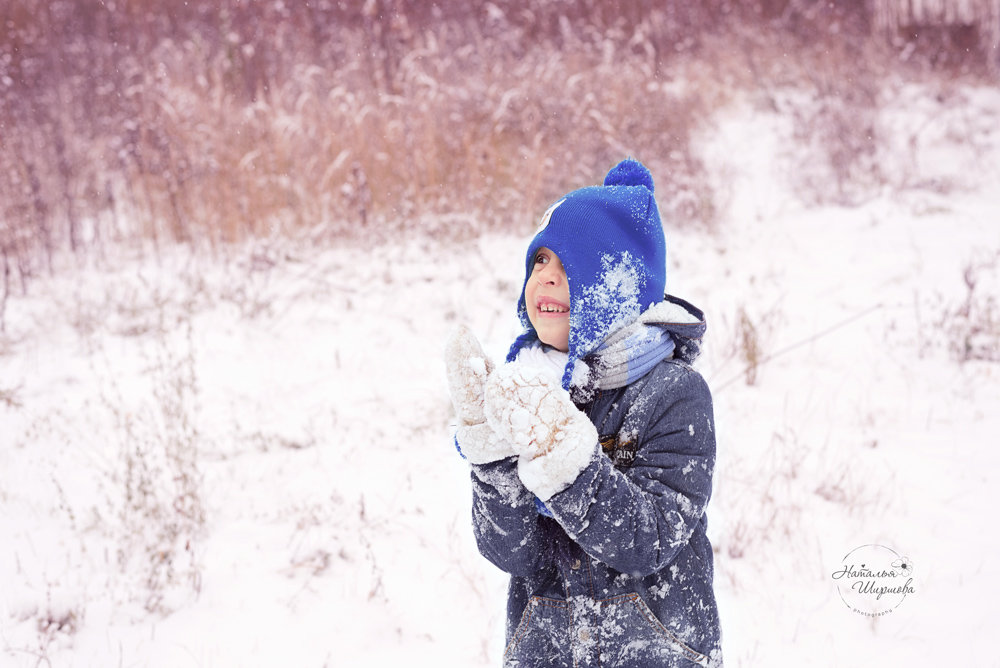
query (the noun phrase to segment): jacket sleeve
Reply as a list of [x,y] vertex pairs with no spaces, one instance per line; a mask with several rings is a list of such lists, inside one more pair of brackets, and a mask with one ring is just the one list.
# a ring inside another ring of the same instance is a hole
[[656,404],[637,431],[638,449],[634,464],[624,472],[615,468],[607,456],[596,456],[571,485],[551,498],[548,507],[569,536],[589,554],[621,572],[641,577],[654,573],[669,565],[688,542],[697,525],[702,522],[711,491],[715,454],[714,420],[710,391],[700,374],[686,367],[669,365],[670,373],[653,379],[658,389]]
[[517,473],[517,458],[508,458],[492,463],[472,466],[473,501],[472,505],[473,529],[478,548],[482,555],[502,570],[512,575],[528,576],[547,564],[548,557],[539,523],[540,519],[533,496],[522,484]]

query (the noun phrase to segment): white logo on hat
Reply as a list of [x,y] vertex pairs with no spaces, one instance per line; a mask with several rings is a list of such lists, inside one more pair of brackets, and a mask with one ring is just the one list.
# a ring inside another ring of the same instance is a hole
[[561,204],[565,202],[565,198],[560,200],[551,206],[544,214],[542,218],[536,233],[540,232],[545,229],[549,222],[553,213]]

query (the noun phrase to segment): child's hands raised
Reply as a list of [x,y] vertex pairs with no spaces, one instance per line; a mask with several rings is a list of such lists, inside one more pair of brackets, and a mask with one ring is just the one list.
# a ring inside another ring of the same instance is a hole
[[466,326],[460,324],[446,342],[445,358],[449,388],[453,404],[460,421],[464,424],[477,424],[485,421],[483,406],[485,385],[487,378],[494,368],[494,364],[485,354],[478,340]]
[[473,464],[483,464],[511,457],[515,455],[509,443],[503,439],[486,423],[484,411],[484,392],[487,379],[494,369],[494,364],[486,355],[477,339],[467,327],[459,326],[448,339],[445,350],[445,358],[450,395],[460,423],[456,433],[456,439],[463,456]]
[[544,501],[573,482],[594,456],[598,447],[598,437],[596,429],[587,416],[574,406],[568,394],[553,376],[540,369],[514,363],[503,366],[490,375],[485,392],[485,413],[488,424],[502,439],[508,441],[519,456],[519,474],[525,486]]
[[505,365],[491,377],[486,389],[486,419],[495,430],[510,441],[518,454],[533,459],[550,451],[554,443],[564,437],[560,427],[567,423],[572,413],[580,413],[570,401],[567,393],[547,374],[541,369],[515,363]]

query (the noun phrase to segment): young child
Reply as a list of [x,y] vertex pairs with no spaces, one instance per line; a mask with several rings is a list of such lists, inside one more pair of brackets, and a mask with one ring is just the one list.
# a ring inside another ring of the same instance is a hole
[[706,535],[706,508],[711,492],[715,447],[712,401],[706,382],[691,367],[706,327],[701,310],[665,293],[665,244],[650,173],[638,162],[626,159],[611,170],[602,185],[574,190],[548,209],[526,255],[526,277],[517,311],[525,329],[511,347],[506,364],[494,368],[469,330],[460,327],[446,345],[449,385],[460,422],[455,441],[472,467],[474,533],[482,555],[510,575],[504,666],[526,668],[721,666],[720,629],[713,587],[713,553]]

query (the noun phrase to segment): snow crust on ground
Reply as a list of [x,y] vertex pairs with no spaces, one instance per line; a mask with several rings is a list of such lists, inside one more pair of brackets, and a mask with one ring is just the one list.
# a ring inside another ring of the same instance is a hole
[[[466,323],[498,361],[519,329],[515,313],[527,239],[488,235],[467,243],[413,239],[374,249],[349,243],[330,248],[276,241],[250,244],[226,260],[179,251],[136,257],[122,251],[36,280],[7,303],[7,329],[0,342],[0,664],[14,666],[499,665],[503,647],[506,577],[478,555],[472,538],[468,470],[453,448],[442,349],[449,330]],[[898,179],[859,207],[810,206],[795,197],[787,183],[797,157],[783,117],[748,107],[719,116],[704,143],[704,155],[729,205],[714,230],[680,229],[667,219],[668,290],[706,310],[708,329],[699,366],[716,401],[718,461],[709,517],[726,662],[729,666],[988,665],[996,661],[989,633],[999,624],[997,579],[990,568],[1000,542],[992,523],[993,479],[1000,470],[1000,369],[996,361],[962,360],[961,350],[996,350],[1000,190],[1000,92],[968,88],[946,106],[918,89],[903,88],[883,124],[908,140],[885,156]],[[888,616],[867,619],[845,608],[830,577],[850,550],[867,543],[886,544],[911,558],[916,592]],[[752,325],[760,359],[753,385],[747,384],[744,314]],[[135,452],[145,452],[147,472],[137,478]],[[179,507],[192,517],[178,523],[167,510]]]

